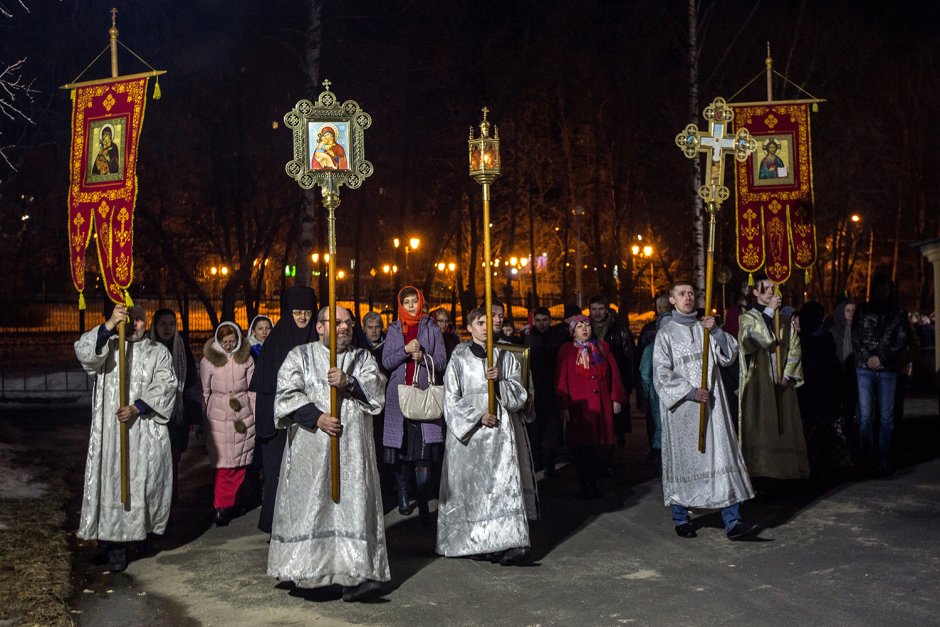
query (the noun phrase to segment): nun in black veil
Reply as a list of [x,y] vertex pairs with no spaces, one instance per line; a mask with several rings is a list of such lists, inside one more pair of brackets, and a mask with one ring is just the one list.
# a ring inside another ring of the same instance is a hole
[[271,532],[280,468],[287,436],[286,430],[275,428],[273,408],[276,391],[278,370],[289,352],[295,347],[318,340],[315,319],[318,312],[316,294],[312,288],[303,286],[294,286],[286,289],[283,294],[280,318],[267,338],[257,361],[255,371],[249,390],[256,392],[256,445],[255,456],[260,457],[263,470],[262,504],[258,526],[265,534]]

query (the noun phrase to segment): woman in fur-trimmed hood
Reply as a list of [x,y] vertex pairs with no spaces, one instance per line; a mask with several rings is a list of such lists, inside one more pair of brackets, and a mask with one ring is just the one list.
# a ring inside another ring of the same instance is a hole
[[241,329],[233,322],[223,322],[205,345],[200,371],[205,405],[207,446],[211,462],[216,468],[214,500],[216,524],[221,526],[229,523],[234,512],[237,493],[245,478],[246,470],[253,457],[255,434],[255,393],[248,390],[254,371],[254,361],[251,356],[249,343],[244,341]]

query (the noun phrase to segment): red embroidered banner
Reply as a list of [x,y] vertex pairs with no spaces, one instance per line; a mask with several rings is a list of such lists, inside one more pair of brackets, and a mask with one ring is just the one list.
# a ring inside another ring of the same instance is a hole
[[809,102],[781,102],[729,104],[734,110],[734,123],[739,127],[747,128],[758,144],[758,150],[747,160],[736,164],[736,251],[738,266],[752,274],[763,267],[771,281],[782,283],[790,278],[794,265],[802,269],[810,267],[816,260],[816,244],[812,210],[813,200]]
[[106,292],[113,301],[123,304],[126,300],[125,292],[133,281],[133,215],[137,192],[136,166],[139,137],[145,110],[148,79],[145,77],[84,86],[73,89],[72,142],[70,155],[69,230],[70,264],[73,282],[80,295],[80,303],[84,302],[82,293],[85,286],[85,257],[89,238],[95,236],[100,270]]

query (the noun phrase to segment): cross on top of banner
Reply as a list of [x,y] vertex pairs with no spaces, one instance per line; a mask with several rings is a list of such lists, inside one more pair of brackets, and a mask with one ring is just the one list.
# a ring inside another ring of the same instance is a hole
[[691,123],[675,137],[675,142],[688,158],[695,158],[698,153],[703,152],[708,153],[708,169],[706,175],[706,183],[699,191],[700,196],[710,202],[726,200],[730,194],[723,184],[724,174],[724,156],[732,152],[738,161],[745,161],[750,154],[756,150],[756,143],[747,130],[742,128],[734,134],[728,134],[728,128],[735,117],[731,108],[727,106],[725,100],[719,97],[703,110],[703,115],[709,123],[708,132],[700,131],[695,123]]

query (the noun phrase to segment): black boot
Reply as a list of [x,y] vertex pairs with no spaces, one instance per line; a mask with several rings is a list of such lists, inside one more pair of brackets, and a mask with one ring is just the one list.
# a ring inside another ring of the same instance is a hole
[[411,502],[408,490],[408,475],[404,470],[408,467],[403,463],[396,469],[395,473],[398,489],[398,507],[399,513],[403,516],[408,516],[413,513],[415,505]]
[[116,573],[124,571],[127,567],[127,547],[123,544],[112,544],[108,550],[108,570],[112,573]]
[[420,521],[422,526],[427,527],[431,525],[431,519],[428,502],[430,498],[432,470],[431,465],[422,463],[416,465],[415,470],[416,484]]
[[216,508],[214,518],[215,525],[219,527],[226,526],[229,524],[232,518],[232,512],[231,508]]

